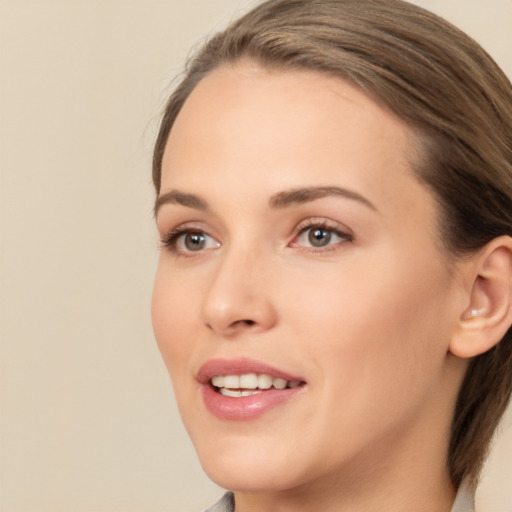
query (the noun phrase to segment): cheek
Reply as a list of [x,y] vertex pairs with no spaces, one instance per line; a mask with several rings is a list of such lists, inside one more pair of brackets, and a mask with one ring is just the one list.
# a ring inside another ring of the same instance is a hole
[[394,261],[383,256],[369,263],[362,261],[350,265],[350,272],[331,272],[329,278],[318,275],[312,286],[295,287],[294,304],[296,323],[296,338],[312,361],[316,362],[318,373],[330,391],[329,401],[343,397],[357,412],[352,417],[365,417],[361,410],[371,403],[386,410],[413,407],[436,385],[446,356],[451,327],[446,320],[449,303],[448,277],[442,266],[433,261]]
[[177,382],[179,378],[178,372],[185,373],[187,369],[186,362],[190,359],[193,343],[186,343],[193,335],[198,323],[196,311],[197,305],[192,293],[185,293],[182,286],[170,272],[166,270],[165,265],[159,263],[155,279],[152,298],[151,311],[154,333],[160,351],[173,381]]

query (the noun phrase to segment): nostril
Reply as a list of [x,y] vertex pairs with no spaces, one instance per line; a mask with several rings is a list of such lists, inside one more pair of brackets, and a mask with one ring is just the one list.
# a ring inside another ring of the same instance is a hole
[[[246,320],[239,320],[232,322],[228,325],[225,326],[226,332],[228,331],[242,329],[242,330],[246,327],[251,327],[258,324],[253,320],[248,319]],[[220,329],[223,330],[220,326],[212,323],[206,323],[206,327],[212,331],[216,331]]]
[[244,320],[243,319],[241,320],[237,320],[231,323],[230,323],[228,328],[231,332],[231,330],[237,331],[238,330],[243,330],[246,328],[253,327],[251,326],[257,325],[257,322],[253,320],[248,319]]

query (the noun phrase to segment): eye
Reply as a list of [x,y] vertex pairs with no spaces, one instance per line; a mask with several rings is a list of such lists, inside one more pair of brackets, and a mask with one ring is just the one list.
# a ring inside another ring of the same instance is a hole
[[324,228],[310,228],[304,233],[307,234],[307,240],[309,244],[314,247],[323,247],[329,245],[334,235],[332,231]]
[[204,249],[208,246],[209,239],[208,235],[200,232],[189,232],[181,235],[177,240],[177,245],[181,248],[190,251],[199,251]]
[[211,236],[202,231],[183,228],[177,228],[166,235],[161,241],[163,246],[170,248],[173,251],[177,253],[185,253],[198,252],[219,247],[220,243]]
[[318,224],[320,223],[311,224],[311,223],[299,228],[299,233],[291,245],[297,247],[301,247],[315,249],[332,248],[341,243],[348,241],[352,241],[353,237],[337,228],[328,225],[324,223]]

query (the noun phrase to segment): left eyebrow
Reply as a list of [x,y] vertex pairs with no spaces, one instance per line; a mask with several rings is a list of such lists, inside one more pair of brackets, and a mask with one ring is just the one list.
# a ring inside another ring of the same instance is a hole
[[309,202],[326,197],[333,196],[340,196],[344,198],[354,200],[377,212],[377,209],[370,201],[360,194],[352,190],[336,186],[321,186],[315,187],[296,188],[277,193],[270,198],[269,202],[270,208],[284,208]]

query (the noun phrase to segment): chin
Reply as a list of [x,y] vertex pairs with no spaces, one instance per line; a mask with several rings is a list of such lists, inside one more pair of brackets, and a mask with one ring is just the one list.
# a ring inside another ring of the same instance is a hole
[[210,479],[222,488],[232,491],[257,492],[262,491],[279,491],[286,487],[285,484],[277,480],[272,472],[252,471],[247,468],[238,471],[234,468],[220,468],[216,466],[212,468],[203,466],[204,471]]
[[256,466],[253,461],[238,467],[231,464],[227,459],[223,461],[201,461],[204,471],[211,480],[222,488],[233,491],[257,492],[264,491],[282,491],[295,487],[300,483],[295,481],[294,476],[289,474],[285,468],[271,468],[269,463]]
[[235,436],[224,436],[225,442],[217,438],[203,439],[194,442],[202,467],[209,478],[219,486],[232,491],[280,491],[292,488],[303,483],[300,474],[300,464],[290,464],[290,458],[275,447],[280,445],[275,439],[267,441],[253,437],[242,438]]

